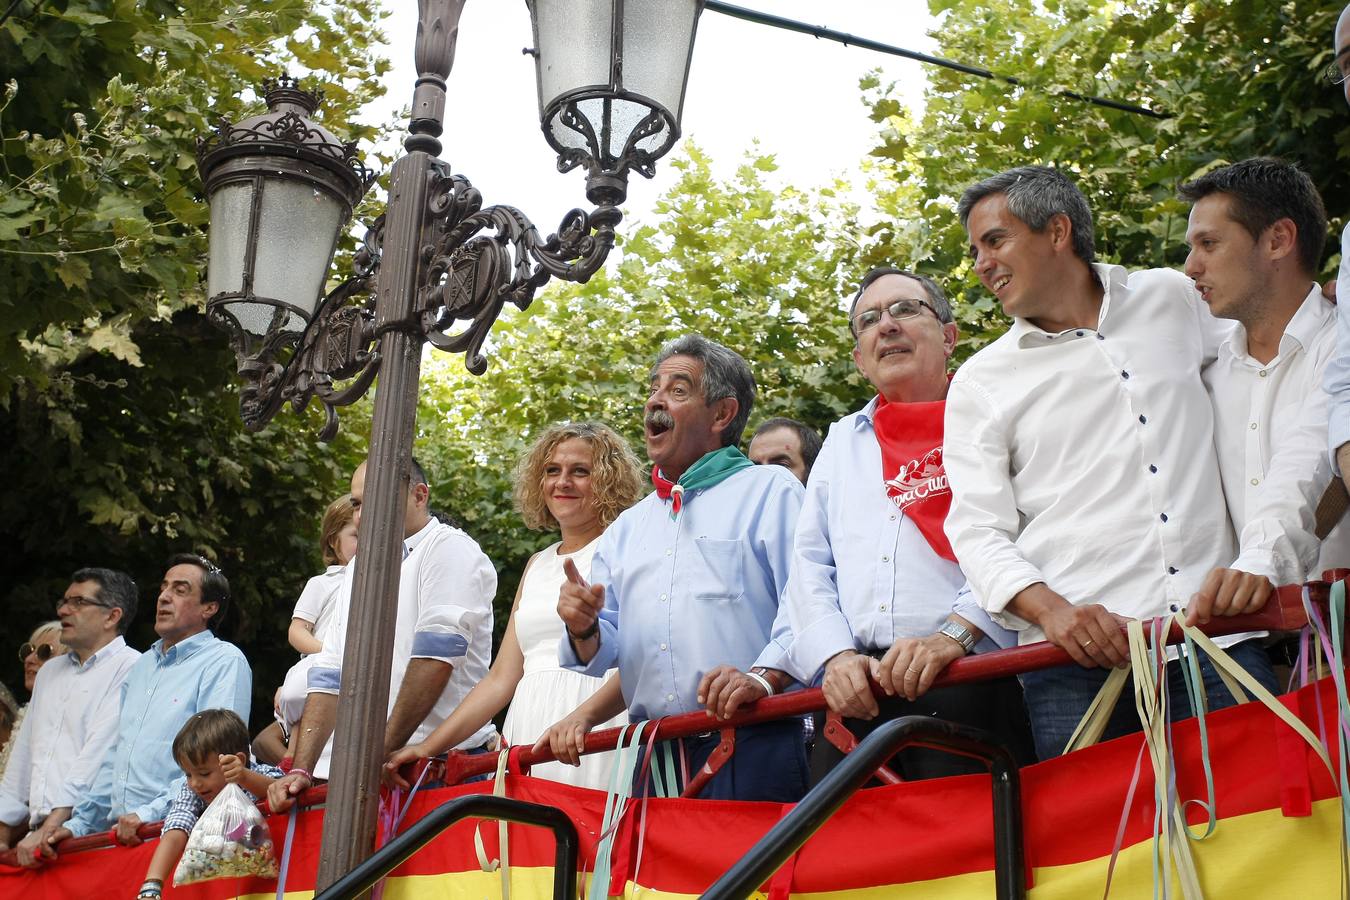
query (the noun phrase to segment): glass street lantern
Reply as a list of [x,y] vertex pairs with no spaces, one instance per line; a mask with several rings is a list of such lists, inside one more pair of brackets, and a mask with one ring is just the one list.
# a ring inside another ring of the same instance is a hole
[[354,143],[341,143],[331,132],[310,120],[322,95],[299,89],[294,78],[284,75],[263,82],[267,112],[233,125],[221,119],[212,138],[198,141],[198,161],[210,207],[210,231],[207,306],[208,317],[231,334],[241,373],[252,379],[273,363],[279,350],[295,343],[311,321],[324,293],[324,285],[340,233],[375,176],[358,158]]
[[564,172],[583,164],[588,170],[587,196],[594,204],[617,205],[625,199],[627,169],[635,169],[647,177],[653,176],[655,161],[670,149],[679,136],[681,114],[698,17],[703,7],[703,0],[526,0],[533,22],[541,124],[548,143],[559,153],[558,168]]

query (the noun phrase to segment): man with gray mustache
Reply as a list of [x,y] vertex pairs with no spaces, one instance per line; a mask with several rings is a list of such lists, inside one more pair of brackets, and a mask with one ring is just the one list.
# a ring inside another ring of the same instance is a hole
[[[593,559],[589,586],[572,569],[560,592],[559,611],[567,630],[559,648],[562,665],[589,674],[601,674],[618,663],[620,689],[603,690],[544,736],[561,758],[571,761],[587,730],[627,708],[633,722],[706,709],[709,716],[725,720],[742,705],[786,688],[792,681],[781,669],[789,639],[786,616],[777,603],[787,580],[794,530],[803,495],[802,485],[782,467],[753,465],[737,447],[754,402],[755,382],[744,359],[730,349],[692,333],[665,344],[650,375],[650,393],[645,406],[645,436],[656,491],[619,516],[602,537]],[[699,795],[705,798],[794,802],[805,792],[807,772],[801,719],[794,718],[735,729],[735,753]],[[676,773],[697,772],[720,743],[716,734],[662,743],[664,753],[674,753]]]

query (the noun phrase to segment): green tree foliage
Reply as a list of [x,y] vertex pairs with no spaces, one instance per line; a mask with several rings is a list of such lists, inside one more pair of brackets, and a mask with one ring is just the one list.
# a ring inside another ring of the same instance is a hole
[[434,359],[425,373],[419,423],[418,452],[431,471],[433,504],[445,506],[481,544],[502,571],[498,610],[501,630],[525,559],[557,537],[528,533],[510,504],[511,471],[517,457],[544,427],[562,420],[596,419],[615,427],[644,459],[641,419],[648,371],[662,343],[689,331],[726,343],[748,358],[760,386],[751,425],[773,415],[790,415],[822,428],[866,397],[865,386],[853,366],[841,297],[855,277],[855,209],[840,197],[841,184],[814,191],[776,190],[765,183],[775,166],[771,157],[752,154],[729,180],[718,180],[701,150],[689,145],[686,154],[669,162],[681,173],[678,182],[656,206],[656,222],[626,227],[617,264],[596,275],[587,285],[552,285],[524,314],[506,313],[493,331],[490,370],[479,379],[465,373],[461,359]]
[[[865,256],[871,259],[903,258],[941,278],[962,300],[957,309],[968,339],[963,348],[967,354],[999,334],[1007,324],[972,272],[954,202],[968,184],[1012,166],[1035,163],[1059,166],[1078,182],[1095,210],[1098,256],[1137,267],[1182,264],[1188,207],[1174,197],[1177,185],[1219,165],[1258,155],[1277,155],[1300,164],[1318,185],[1333,217],[1343,216],[1350,189],[1350,125],[1340,93],[1319,78],[1331,55],[1331,34],[1341,5],[1309,0],[1231,0],[1108,2],[1089,0],[930,0],[930,10],[940,18],[937,53],[1022,79],[1022,88],[941,69],[931,70],[924,113],[914,122],[875,76],[862,84],[879,130],[876,192],[883,219],[872,231]],[[1066,90],[1142,105],[1171,115],[1161,120],[1104,108],[1057,95]]]
[[[130,640],[142,649],[153,640],[153,605],[166,556],[189,549],[217,559],[231,579],[236,610],[226,634],[250,644],[259,713],[294,655],[283,647],[290,607],[308,575],[319,570],[316,519],[329,499],[343,490],[361,436],[357,414],[345,440],[330,449],[314,440],[318,416],[299,422],[292,415],[254,435],[242,431],[232,361],[224,335],[203,322],[206,207],[195,168],[194,145],[219,114],[235,120],[260,110],[252,88],[286,67],[325,91],[328,125],[348,138],[370,138],[373,129],[345,129],[358,107],[384,91],[377,78],[388,66],[371,52],[380,14],[375,1],[277,0],[264,4],[202,0],[54,0],[18,3],[0,30],[0,334],[0,447],[8,482],[0,501],[6,551],[0,600],[7,612],[0,645],[15,648],[35,623],[52,617],[52,603],[77,565],[105,565],[129,570],[141,586],[142,611]],[[0,677],[15,686],[18,669],[12,651],[4,654]]]

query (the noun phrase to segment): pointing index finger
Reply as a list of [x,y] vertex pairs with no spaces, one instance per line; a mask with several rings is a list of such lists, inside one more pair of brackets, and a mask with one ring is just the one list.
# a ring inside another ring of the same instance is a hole
[[571,558],[564,559],[564,572],[569,582],[580,587],[584,588],[588,587],[587,581],[581,575],[574,562]]

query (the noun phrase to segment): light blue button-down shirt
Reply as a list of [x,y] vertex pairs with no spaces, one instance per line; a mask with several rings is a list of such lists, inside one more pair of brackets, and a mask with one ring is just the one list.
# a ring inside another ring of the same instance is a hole
[[76,806],[66,826],[77,836],[110,828],[121,815],[133,813],[146,823],[162,820],[177,792],[182,773],[172,755],[172,742],[186,720],[199,711],[217,708],[234,710],[247,724],[251,697],[251,669],[240,649],[205,631],[174,644],[166,653],[160,639],[134,664],[122,688],[122,700],[116,740],[101,764],[90,793]]
[[789,614],[793,640],[786,669],[804,684],[818,681],[827,659],[845,650],[885,651],[898,639],[933,635],[954,611],[992,639],[981,647],[1012,646],[1016,636],[994,624],[964,588],[965,579],[959,566],[935,553],[915,524],[886,495],[880,449],[873,426],[875,398],[862,409],[833,424],[811,473],[796,532],[792,569],[783,603]]
[[617,662],[624,696],[634,721],[700,710],[695,693],[702,676],[721,663],[744,670],[756,665],[783,669],[783,657],[790,642],[786,614],[780,614],[778,600],[788,578],[793,534],[802,500],[803,487],[787,470],[773,465],[743,468],[711,488],[685,493],[681,515],[672,521],[669,503],[653,493],[619,516],[601,538],[592,563],[590,582],[606,586],[605,605],[599,617],[600,648],[588,665],[581,665],[565,634],[560,641],[560,664],[599,678]]
[[1350,227],[1349,223],[1343,231],[1341,242],[1341,260],[1338,275],[1337,335],[1335,353],[1327,365],[1324,374],[1324,388],[1330,398],[1329,417],[1329,446],[1333,470],[1340,473],[1335,458],[1337,449],[1343,444],[1350,440],[1350,307]]

